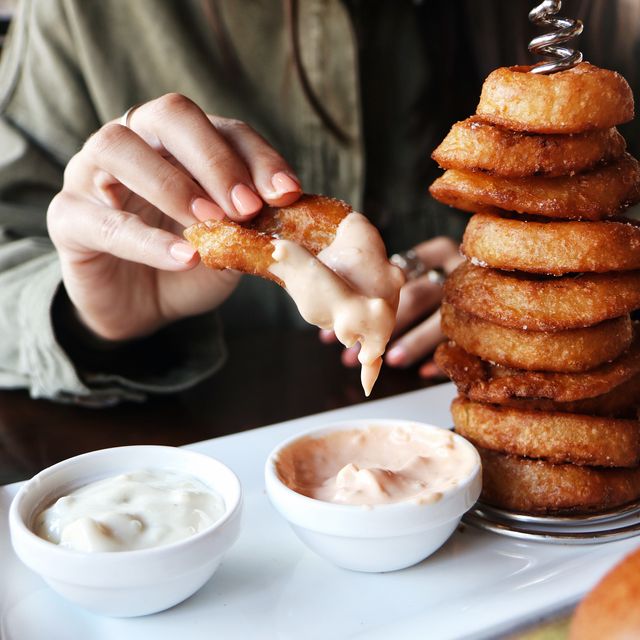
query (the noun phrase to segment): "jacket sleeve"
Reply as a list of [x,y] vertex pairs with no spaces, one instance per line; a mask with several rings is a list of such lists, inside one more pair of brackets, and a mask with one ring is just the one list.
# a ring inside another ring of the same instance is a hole
[[147,393],[176,391],[194,384],[216,371],[224,362],[225,352],[217,316],[212,313],[179,322],[150,337],[107,349],[95,343],[75,321],[61,279],[59,263],[46,231],[46,208],[62,184],[64,166],[85,140],[100,125],[87,84],[74,61],[73,41],[65,19],[64,3],[57,0],[43,2],[25,1],[14,19],[0,65],[0,387],[29,389],[32,396],[93,405],[112,404],[124,399],[141,400]]

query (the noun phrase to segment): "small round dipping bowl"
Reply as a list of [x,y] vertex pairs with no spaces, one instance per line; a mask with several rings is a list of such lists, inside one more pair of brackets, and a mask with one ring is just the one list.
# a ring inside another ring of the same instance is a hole
[[[96,613],[108,616],[127,617],[146,615],[172,607],[190,596],[206,583],[218,567],[223,555],[239,537],[242,506],[242,493],[239,480],[231,470],[219,461],[204,455],[177,448],[162,446],[128,446],[95,451],[65,460],[44,470],[25,483],[12,502],[9,515],[11,540],[15,552],[25,565],[41,576],[52,589],[71,602]],[[150,469],[176,472],[191,475],[219,494],[225,502],[225,514],[210,527],[186,539],[159,547],[128,551],[87,553],[70,550],[40,538],[31,529],[37,515],[58,498],[93,481],[139,469]]]
[[371,506],[332,503],[304,496],[288,487],[280,478],[276,469],[276,462],[281,452],[298,439],[324,436],[339,430],[355,430],[373,427],[408,427],[440,432],[441,428],[427,424],[401,420],[370,419],[343,421],[307,431],[286,440],[275,448],[268,457],[265,468],[266,491],[275,509],[287,520],[298,537],[312,550],[322,557],[343,568],[366,572],[387,572],[405,568],[420,562],[435,552],[454,532],[463,514],[471,508],[479,497],[481,489],[481,464],[479,456],[473,445],[459,435],[452,434],[457,444],[468,449],[475,460],[471,472],[455,486],[443,492],[441,498],[435,502],[423,503],[407,501]]

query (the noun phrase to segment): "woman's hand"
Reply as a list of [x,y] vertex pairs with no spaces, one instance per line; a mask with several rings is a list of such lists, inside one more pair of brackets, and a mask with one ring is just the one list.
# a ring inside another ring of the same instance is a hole
[[197,252],[181,238],[182,228],[203,219],[228,217],[237,221],[248,220],[260,211],[264,203],[279,206],[289,205],[299,197],[302,189],[289,166],[264,139],[244,123],[208,115],[185,96],[169,94],[133,109],[125,126],[114,121],[101,127],[69,162],[65,172],[63,190],[52,200],[48,212],[48,231],[59,253],[64,284],[82,322],[97,336],[106,340],[124,340],[146,335],[179,318],[202,313],[218,306],[233,290],[238,277],[232,272],[215,272],[200,266]]
[[[407,282],[401,290],[394,337],[387,350],[384,363],[392,367],[408,367],[429,357],[437,346],[444,338],[440,328],[440,317],[439,308],[442,297],[442,284],[431,281],[426,274]],[[427,269],[443,269],[446,274],[450,273],[465,259],[460,255],[458,244],[446,237],[437,237],[413,247],[418,257]],[[419,374],[426,378],[436,377],[440,372],[430,358],[420,367]],[[346,366],[358,366],[357,347],[343,351],[342,360]],[[324,341],[333,341],[329,332],[322,332],[321,337]]]

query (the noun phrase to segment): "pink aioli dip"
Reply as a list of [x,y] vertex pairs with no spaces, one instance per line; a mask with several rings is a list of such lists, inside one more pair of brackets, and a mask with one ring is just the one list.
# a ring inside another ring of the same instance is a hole
[[365,394],[369,395],[378,376],[382,363],[382,356],[394,328],[400,290],[406,279],[400,269],[389,262],[384,244],[377,230],[362,214],[353,212],[347,215],[339,224],[334,241],[316,257],[295,242],[280,239],[274,241],[273,264],[268,269],[283,282],[287,291],[296,304],[301,315],[306,321],[323,329],[333,330],[341,343],[348,348],[360,342],[359,360],[362,366],[361,379]]
[[421,504],[437,502],[446,491],[456,486],[470,475],[477,461],[470,448],[461,445],[450,431],[444,429],[436,431],[409,426],[385,427],[372,425],[366,428],[334,431],[324,435],[311,435],[298,439],[280,452],[275,463],[277,473],[281,481],[292,490],[311,498],[334,503],[369,506],[409,501]]

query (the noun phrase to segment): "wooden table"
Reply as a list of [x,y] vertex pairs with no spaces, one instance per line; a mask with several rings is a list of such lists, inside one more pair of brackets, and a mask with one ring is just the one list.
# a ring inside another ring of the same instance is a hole
[[[141,404],[127,403],[108,409],[92,409],[31,399],[24,391],[0,391],[0,485],[26,479],[43,468],[70,456],[105,447],[134,444],[154,444],[181,445],[270,424],[365,401],[359,381],[359,370],[343,368],[339,358],[340,347],[320,344],[315,331],[270,332],[241,337],[228,336],[229,358],[227,364],[219,373],[190,390],[174,395],[156,396]],[[381,398],[429,385],[418,377],[416,369],[396,370],[384,368],[370,399]]]

